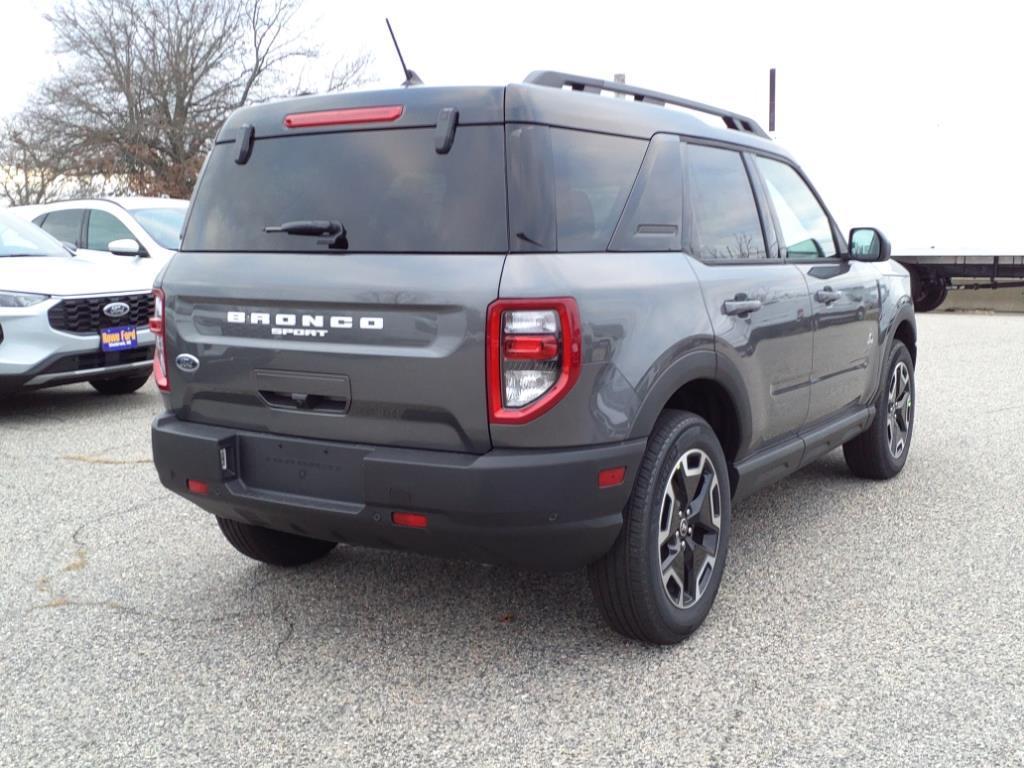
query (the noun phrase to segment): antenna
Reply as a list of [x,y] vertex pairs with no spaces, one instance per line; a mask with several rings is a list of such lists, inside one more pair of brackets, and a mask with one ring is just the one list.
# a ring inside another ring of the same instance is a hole
[[416,73],[407,67],[406,65],[394,32],[389,20],[386,18],[386,23],[397,53],[406,79],[402,84],[405,87],[416,85],[422,85],[423,82]]

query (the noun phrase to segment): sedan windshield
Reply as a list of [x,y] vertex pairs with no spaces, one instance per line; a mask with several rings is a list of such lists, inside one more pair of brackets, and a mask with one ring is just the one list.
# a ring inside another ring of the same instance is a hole
[[30,222],[24,221],[5,211],[0,211],[0,258],[22,256],[60,256],[68,254],[58,241]]
[[134,217],[144,229],[160,246],[172,250],[177,250],[180,246],[180,235],[186,211],[186,207],[163,207],[157,208],[135,210],[131,212]]

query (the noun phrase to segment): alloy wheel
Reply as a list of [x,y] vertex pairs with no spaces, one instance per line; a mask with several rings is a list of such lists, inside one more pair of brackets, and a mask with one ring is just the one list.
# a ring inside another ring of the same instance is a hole
[[905,362],[899,361],[895,367],[890,379],[888,391],[887,441],[891,457],[899,459],[905,451],[910,430],[912,415],[912,398],[909,369]]
[[721,524],[721,496],[718,476],[711,458],[701,449],[691,449],[682,455],[671,472],[664,490],[660,519],[658,544],[659,560],[663,585],[667,596],[676,607],[686,609],[699,601],[711,579],[718,554]]

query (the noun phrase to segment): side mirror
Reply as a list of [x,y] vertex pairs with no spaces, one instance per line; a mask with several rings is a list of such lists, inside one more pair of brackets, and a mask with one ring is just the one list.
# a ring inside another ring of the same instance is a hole
[[877,228],[855,228],[850,231],[849,237],[850,259],[860,261],[887,261],[891,255],[891,246],[888,240]]
[[130,238],[125,238],[112,241],[108,243],[108,250],[112,255],[134,257],[142,257],[148,255],[138,242],[134,239]]
[[60,243],[65,250],[72,256],[75,256],[77,253],[77,247],[73,243],[66,241],[60,241]]

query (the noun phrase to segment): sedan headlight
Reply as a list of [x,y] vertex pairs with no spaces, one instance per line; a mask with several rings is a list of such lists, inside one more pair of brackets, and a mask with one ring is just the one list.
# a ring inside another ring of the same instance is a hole
[[50,298],[48,295],[29,293],[10,292],[6,291],[0,291],[0,308],[21,308],[31,306]]

